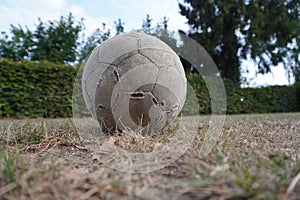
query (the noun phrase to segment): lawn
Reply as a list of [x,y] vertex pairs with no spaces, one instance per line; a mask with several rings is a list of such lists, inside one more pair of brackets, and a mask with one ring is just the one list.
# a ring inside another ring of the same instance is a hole
[[[187,151],[174,162],[163,168],[147,173],[127,173],[110,168],[101,158],[105,157],[105,151],[92,151],[78,134],[74,125],[70,119],[51,119],[1,120],[0,125],[0,199],[141,199],[169,200],[220,199],[300,199],[300,113],[287,113],[285,114],[236,115],[227,116],[222,133],[216,145],[208,155],[202,158],[199,154],[204,136],[209,127],[209,117],[205,116],[197,119],[198,127],[195,138]],[[105,150],[105,145],[114,145],[132,152],[151,152],[160,144],[168,143],[176,131],[181,131],[183,135],[187,130],[180,130],[180,126],[175,123],[161,135],[150,137],[142,137],[133,133],[128,133],[109,136],[107,142],[101,144]]]

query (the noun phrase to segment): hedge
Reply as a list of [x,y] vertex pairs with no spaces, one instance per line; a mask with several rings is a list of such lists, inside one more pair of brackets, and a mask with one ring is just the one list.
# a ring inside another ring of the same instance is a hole
[[[30,61],[14,62],[4,59],[0,59],[0,114],[1,118],[47,117],[72,117],[72,96],[73,84],[78,70],[73,67],[68,65],[56,64],[45,61],[34,62]],[[295,112],[300,111],[300,82],[290,86],[273,86],[258,88],[241,88],[227,80],[224,81],[227,97],[227,114],[252,113],[287,112]],[[186,104],[183,110],[186,114],[194,114],[199,112],[208,115],[211,111],[211,101],[205,81],[197,74],[186,74],[189,84],[189,91],[194,91],[188,93]],[[85,105],[81,102],[76,110],[81,110],[80,107]]]
[[[300,112],[300,83],[296,83],[291,86],[272,86],[256,88],[241,88],[228,80],[224,80],[224,84],[226,92],[227,102],[227,113],[230,114],[255,113],[264,113],[287,112]],[[199,107],[200,113],[207,114],[211,112],[211,104],[209,96],[209,92],[203,79],[199,74],[187,74],[188,81],[192,86],[195,91],[198,98]]]
[[25,60],[21,62],[14,62],[4,59],[0,59],[0,114],[1,118],[5,117],[12,118],[37,117],[68,117],[72,116],[72,91],[74,78],[76,74],[76,70],[72,66],[60,64],[56,64],[45,61],[33,62]]

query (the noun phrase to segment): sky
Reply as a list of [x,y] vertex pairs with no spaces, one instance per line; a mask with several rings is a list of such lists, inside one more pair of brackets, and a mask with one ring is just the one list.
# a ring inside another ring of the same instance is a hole
[[[143,21],[148,13],[153,21],[153,25],[159,22],[166,16],[169,20],[168,25],[170,30],[176,31],[180,29],[186,31],[190,30],[186,22],[188,20],[180,14],[179,11],[178,2],[183,2],[183,0],[85,0],[87,1],[79,0],[0,0],[0,32],[4,31],[9,33],[10,24],[25,26],[32,30],[38,22],[38,18],[45,22],[49,20],[58,20],[62,16],[66,16],[71,12],[77,21],[84,17],[84,24],[86,28],[85,33],[87,35],[91,34],[95,29],[101,27],[104,22],[108,28],[114,31],[114,22],[120,18],[125,24],[125,32],[141,28]],[[243,64],[243,71],[248,71],[248,73],[241,74],[250,82],[249,86],[282,85],[288,84],[287,75],[283,67],[280,65],[272,68],[272,73],[265,75],[257,75],[253,62],[245,61]]]

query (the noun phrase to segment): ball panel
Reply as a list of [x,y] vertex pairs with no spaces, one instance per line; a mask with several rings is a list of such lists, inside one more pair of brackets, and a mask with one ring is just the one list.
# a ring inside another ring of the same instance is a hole
[[113,65],[118,67],[118,72],[120,77],[121,77],[129,71],[136,67],[137,66],[143,65],[151,62],[141,55],[137,53],[137,51],[136,50],[135,54],[131,54],[134,52],[128,52],[132,55],[130,57],[125,55],[126,56],[122,56],[114,61],[112,64]]
[[116,67],[109,65],[103,73],[98,81],[98,83],[96,87],[94,98],[95,101],[94,106],[96,113],[96,117],[98,121],[101,121],[102,125],[104,124],[106,129],[106,127],[111,127],[109,128],[115,127],[114,118],[111,109],[111,104],[112,92],[118,80],[117,79],[115,75],[115,71],[118,69]]
[[156,105],[154,106],[152,106],[149,111],[149,115],[151,120],[147,131],[145,131],[145,134],[155,134],[159,133],[162,129],[166,127],[167,121],[167,117],[166,113],[162,110],[160,106]]
[[120,78],[121,77],[118,87],[122,87],[123,91],[129,93],[136,91],[140,86],[147,84],[151,84],[156,82],[158,72],[158,68],[152,63],[145,63],[132,68],[128,67],[129,68],[131,68],[131,69],[124,74],[120,73],[121,74]]
[[181,75],[181,76],[185,77],[185,73],[182,65],[178,55],[173,52],[159,49],[151,48],[144,48],[139,51],[139,54],[143,55],[146,58],[150,61],[156,64],[159,68],[170,67],[173,69],[177,70]]
[[110,39],[105,41],[101,46],[101,48],[99,48],[98,54],[98,58],[104,63],[110,64],[116,60],[116,59],[129,52],[137,51],[138,47],[138,41],[136,37],[130,35],[125,33],[126,34],[121,34]]
[[[174,67],[163,67],[165,68],[160,68],[157,75],[157,80],[156,84],[159,85],[166,87],[176,95],[177,100],[178,100],[180,105],[183,105],[185,100],[186,94],[187,89],[186,78],[181,75]],[[157,93],[157,95],[165,95],[162,93]]]
[[158,104],[163,112],[165,116],[166,123],[164,124],[164,128],[165,127],[176,117],[180,110],[179,109],[179,104],[177,95],[172,91],[168,88],[162,85],[157,85],[157,83],[152,93],[156,98],[158,100]]
[[163,42],[159,39],[153,36],[141,33],[138,34],[139,40],[139,48],[142,49],[153,49],[165,51],[172,52],[174,52],[167,44]]
[[176,61],[174,61],[174,54],[168,51],[153,49],[141,49],[139,53],[146,58],[151,62],[158,66],[162,67],[167,66],[176,66]]
[[105,69],[109,67],[107,64],[99,63],[98,63],[94,65],[86,65],[84,71],[82,79],[82,88],[85,102],[87,106],[93,117],[94,118],[96,119],[95,108],[95,98],[94,98],[96,91],[96,87],[98,83],[99,85],[99,77],[104,73]]

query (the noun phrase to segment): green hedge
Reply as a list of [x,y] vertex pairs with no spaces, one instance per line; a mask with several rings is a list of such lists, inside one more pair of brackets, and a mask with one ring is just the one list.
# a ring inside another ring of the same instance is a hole
[[[28,61],[14,62],[4,59],[0,59],[0,118],[48,117],[72,117],[72,95],[73,85],[77,71],[78,70],[69,65],[55,64],[46,61],[34,62]],[[274,86],[258,88],[241,88],[233,84],[229,81],[224,81],[227,97],[227,114],[250,113],[290,112],[295,112],[300,111],[300,82],[291,86]],[[187,102],[183,110],[187,114],[194,114],[199,112],[208,115],[211,111],[211,99],[205,82],[198,74],[186,74],[189,84]],[[73,108],[81,112],[81,106],[84,106],[83,100],[78,98],[79,102],[75,102],[76,106]]]
[[[272,86],[257,88],[241,88],[237,85],[232,84],[229,80],[224,80],[224,82],[227,98],[227,114],[254,113],[263,113],[286,112],[300,112],[300,83],[297,83],[291,86]],[[208,89],[207,88],[205,82],[201,76],[197,74],[187,74],[187,78],[189,82],[192,86],[195,91],[198,98],[200,113],[207,114],[211,112],[211,106]]]
[[72,114],[72,87],[76,71],[73,67],[67,65],[55,64],[45,61],[33,62],[25,60],[21,62],[14,62],[4,59],[0,59],[0,112],[1,118],[6,117],[10,118],[37,117],[70,117]]

